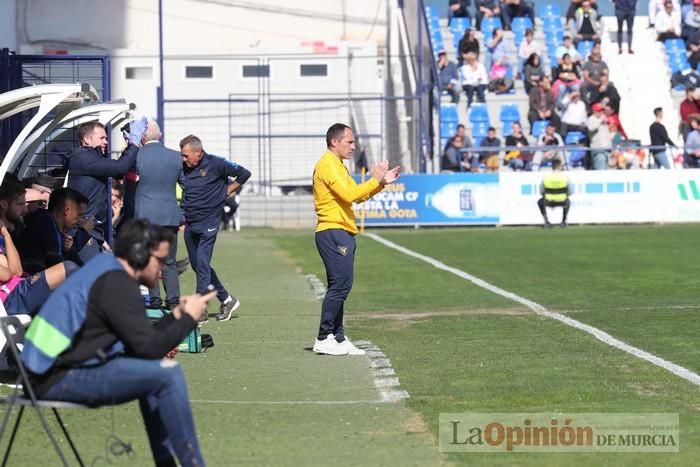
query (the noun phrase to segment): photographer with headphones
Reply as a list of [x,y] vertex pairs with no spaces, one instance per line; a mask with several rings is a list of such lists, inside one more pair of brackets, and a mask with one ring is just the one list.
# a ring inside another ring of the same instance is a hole
[[196,322],[205,314],[208,301],[215,296],[215,292],[183,297],[170,314],[154,326],[149,323],[139,289],[140,284],[153,288],[160,277],[173,237],[172,232],[139,219],[128,222],[123,226],[114,248],[114,256],[103,252],[76,272],[50,296],[27,332],[22,358],[31,375],[38,397],[84,404],[93,407],[118,404],[138,399],[156,465],[176,465],[176,458],[182,466],[205,465],[198,443],[183,371],[177,362],[162,358],[196,326]]

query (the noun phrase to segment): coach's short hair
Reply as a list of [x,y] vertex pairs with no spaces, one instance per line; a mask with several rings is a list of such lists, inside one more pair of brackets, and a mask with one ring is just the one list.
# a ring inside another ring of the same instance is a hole
[[343,137],[346,129],[352,130],[352,128],[347,125],[340,123],[335,123],[328,129],[326,135],[326,139],[327,147],[331,147],[331,141],[334,139],[341,140]]
[[80,143],[82,144],[84,138],[92,133],[96,128],[100,128],[105,129],[104,125],[98,121],[90,121],[80,125],[78,130],[79,138]]
[[202,143],[200,138],[194,135],[190,134],[183,138],[180,142],[180,149],[182,149],[186,146],[189,146],[191,149],[203,151]]
[[662,107],[657,107],[655,108],[654,108],[653,112],[656,118],[657,117],[662,113],[663,110]]

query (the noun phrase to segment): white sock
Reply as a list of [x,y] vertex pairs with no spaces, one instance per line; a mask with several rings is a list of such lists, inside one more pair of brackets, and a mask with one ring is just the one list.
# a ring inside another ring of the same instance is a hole
[[232,296],[230,294],[224,301],[223,303],[224,305],[227,304],[233,300]]

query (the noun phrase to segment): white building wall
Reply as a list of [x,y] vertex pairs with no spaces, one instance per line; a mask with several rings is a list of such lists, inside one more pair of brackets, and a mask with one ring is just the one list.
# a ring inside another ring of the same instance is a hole
[[[271,0],[260,1],[218,0],[163,0],[164,43],[166,50],[189,50],[199,53],[216,50],[228,53],[249,48],[286,45],[299,45],[305,41],[383,41],[385,37],[386,0]],[[158,47],[158,0],[117,0],[109,2],[99,2],[92,0],[22,0],[18,5],[20,16],[27,19],[17,26],[22,53],[41,53],[42,48],[61,46],[71,53],[96,53],[118,49],[146,50]]]
[[16,50],[17,46],[17,38],[15,25],[16,19],[16,6],[17,0],[2,0],[0,3],[0,48],[7,48],[11,50]]

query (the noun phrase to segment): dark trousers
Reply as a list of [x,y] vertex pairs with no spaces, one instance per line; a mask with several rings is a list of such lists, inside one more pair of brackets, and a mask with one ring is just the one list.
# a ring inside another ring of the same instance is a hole
[[543,197],[538,200],[538,206],[540,210],[542,216],[545,222],[549,222],[547,216],[546,211],[546,207],[563,207],[563,213],[562,222],[565,223],[567,219],[568,213],[570,206],[570,201],[568,198],[563,202],[556,202],[548,201]]
[[633,29],[635,13],[633,9],[632,11],[615,11],[617,22],[618,27],[617,36],[618,47],[622,48],[623,27],[623,23],[626,22],[627,26],[627,41],[629,49],[631,49],[632,45]]
[[217,297],[221,303],[230,295],[226,290],[211,266],[211,260],[215,243],[220,225],[220,219],[217,217],[208,222],[204,222],[199,224],[186,226],[184,237],[190,263],[196,275],[196,292],[200,294],[206,293],[208,285],[212,284],[217,292]]
[[[171,243],[170,248],[162,273],[162,281],[166,296],[165,307],[171,309],[175,307],[179,302],[180,293],[178,273],[176,265],[177,243],[177,239],[178,227],[169,227],[163,227],[171,230],[174,234],[176,240]],[[150,300],[151,307],[157,308],[163,306],[163,304],[160,293],[160,286],[156,285],[155,287],[149,290]]]
[[157,464],[172,459],[174,453],[182,466],[203,466],[204,462],[198,443],[194,422],[190,406],[185,378],[181,367],[173,361],[149,360],[126,357],[116,357],[99,366],[68,369],[64,377],[41,396],[46,399],[79,403],[94,407],[120,404],[134,400],[139,400],[141,412],[147,431],[154,460]]
[[352,289],[354,269],[354,258],[356,247],[355,236],[342,229],[329,229],[315,233],[316,245],[326,270],[328,288],[322,306],[320,323],[318,335],[318,340],[323,340],[330,334],[334,334],[338,342],[345,341],[343,322],[344,302]]
[[476,86],[468,85],[463,85],[463,89],[467,96],[467,108],[468,110],[473,101],[474,95],[476,93],[477,102],[481,103],[485,103],[485,97],[486,85],[480,84]]

